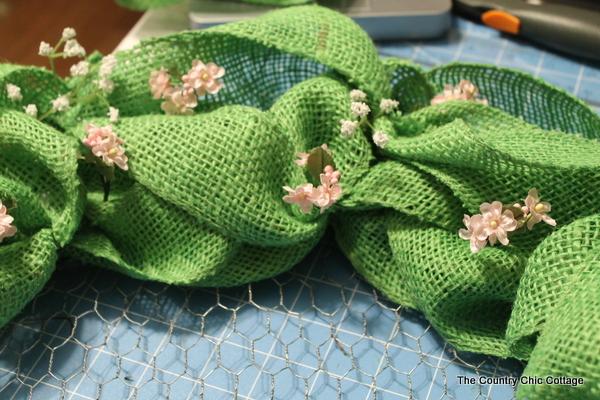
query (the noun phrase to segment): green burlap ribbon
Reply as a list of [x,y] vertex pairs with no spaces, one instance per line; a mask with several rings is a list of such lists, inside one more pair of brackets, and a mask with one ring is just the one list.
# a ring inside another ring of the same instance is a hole
[[[42,287],[54,269],[58,252],[139,278],[184,285],[231,286],[270,277],[291,268],[310,251],[330,224],[334,227],[338,243],[360,273],[396,303],[421,310],[444,338],[459,349],[530,360],[525,375],[583,376],[584,386],[525,386],[517,392],[528,399],[600,397],[600,272],[600,203],[597,198],[600,184],[600,118],[581,101],[527,74],[484,65],[453,64],[426,71],[399,59],[380,60],[370,38],[348,18],[318,6],[303,6],[270,13],[258,19],[154,39],[133,50],[116,53],[119,63],[112,76],[117,88],[107,98],[122,114],[114,129],[126,142],[130,171],[117,170],[109,202],[103,202],[103,190],[93,166],[76,161],[87,122],[107,126],[106,106],[100,102],[81,104],[42,123],[23,112],[22,105],[35,102],[42,111],[70,86],[41,68],[0,65],[0,88],[9,83],[22,87],[22,104],[9,100],[4,89],[0,95],[0,199],[15,199],[19,206],[11,212],[20,233],[0,244],[0,326],[14,316]],[[475,255],[458,235],[464,214],[476,215],[482,202],[513,202],[524,198],[533,186],[551,205],[557,228],[542,223],[529,233],[512,237],[509,246],[486,247]],[[149,72],[165,67],[185,72],[194,58],[226,67],[223,90],[201,100],[194,116],[165,116],[149,92]],[[294,163],[296,152],[303,152],[327,142],[342,175],[343,196],[328,212],[303,214],[296,205],[282,202],[283,187],[305,184],[305,172]],[[382,98],[397,99],[404,114],[378,117],[373,126],[391,136],[384,150],[372,145],[368,128],[346,139],[340,135],[340,119],[351,119],[349,91],[363,89],[375,113]],[[430,99],[447,83],[456,84],[463,78],[474,82],[491,106],[469,101],[452,101],[428,107]]]

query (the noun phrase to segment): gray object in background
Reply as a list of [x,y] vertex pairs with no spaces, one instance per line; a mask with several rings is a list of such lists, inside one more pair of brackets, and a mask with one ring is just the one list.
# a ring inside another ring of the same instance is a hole
[[[450,26],[451,0],[317,0],[317,4],[339,11],[352,18],[375,40],[412,39],[424,39],[438,37],[446,33]],[[190,11],[189,16],[191,29],[202,29],[221,24],[259,16],[278,7],[219,0],[191,0],[190,5]]]

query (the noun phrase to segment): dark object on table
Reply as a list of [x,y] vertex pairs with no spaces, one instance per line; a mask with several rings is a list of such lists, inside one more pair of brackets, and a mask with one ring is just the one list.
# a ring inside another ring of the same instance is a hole
[[453,0],[455,10],[464,15],[478,20],[494,28],[511,34],[518,35],[565,53],[576,56],[600,60],[600,7],[596,1],[569,1],[569,2],[530,0]]
[[[426,39],[434,38],[444,35],[449,29],[451,22],[451,12],[452,5],[451,0],[315,0],[315,4],[327,7],[340,12],[351,18],[358,24],[375,40]],[[190,0],[190,29],[202,29],[221,24],[259,16],[278,7],[224,0]]]

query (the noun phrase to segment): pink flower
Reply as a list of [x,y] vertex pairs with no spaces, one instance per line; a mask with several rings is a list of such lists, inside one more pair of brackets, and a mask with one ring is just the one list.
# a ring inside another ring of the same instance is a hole
[[121,146],[125,141],[117,137],[116,133],[112,132],[112,124],[104,127],[98,127],[92,124],[87,124],[85,129],[88,134],[88,137],[82,140],[83,144],[91,149],[93,154],[98,157],[102,158],[103,162],[110,165],[114,163],[124,170],[128,169],[127,163],[128,159],[124,154],[125,149]]
[[307,153],[302,153],[298,152],[294,154],[299,157],[300,157],[300,159],[294,161],[297,165],[302,166],[306,165],[308,161],[309,154]]
[[163,67],[158,71],[151,71],[151,77],[148,82],[149,82],[154,99],[158,99],[162,96],[165,91],[170,88],[169,76],[166,69]]
[[487,105],[488,104],[487,100],[483,99],[478,99],[479,91],[477,87],[471,82],[467,80],[463,79],[458,85],[453,88],[450,84],[446,84],[444,88],[443,94],[439,94],[434,97],[430,102],[431,105],[442,103],[446,101],[453,100],[470,100],[482,103]]
[[161,104],[161,107],[166,114],[173,115],[177,114],[186,115],[191,115],[195,112],[191,109],[197,105],[197,97],[193,89],[187,89],[183,90],[174,88],[169,88],[163,93],[163,97],[168,100]]
[[104,127],[98,127],[92,124],[87,124],[84,130],[88,133],[88,137],[82,140],[83,144],[91,149],[96,146],[100,145],[103,141],[107,139],[112,135],[115,135],[112,131],[112,124]]
[[128,166],[127,164],[128,158],[124,154],[125,150],[121,145],[124,141],[120,139],[115,135],[113,135],[106,140],[105,140],[100,144],[92,149],[93,154],[98,157],[102,158],[103,162],[109,165],[116,164],[123,170],[128,170]]
[[324,150],[331,156],[332,155],[332,151],[329,149],[327,144],[322,144],[321,147]]
[[[299,160],[295,160],[295,163],[300,166],[303,166],[307,164],[309,155],[308,153],[302,153],[298,152],[294,154],[299,157],[301,158]],[[324,144],[320,147],[324,150],[330,155],[332,155],[332,153],[330,149],[329,150],[327,144]]]
[[3,205],[0,199],[0,242],[2,242],[3,238],[8,237],[14,236],[17,231],[16,227],[10,225],[14,220],[14,218],[6,214],[7,210],[5,206]]
[[338,171],[334,171],[332,166],[329,165],[324,168],[325,173],[321,175],[321,181],[323,184],[323,179],[322,175],[325,175],[325,178],[328,179],[328,183],[331,185],[336,184],[341,176],[341,173]]
[[551,211],[551,204],[547,202],[541,202],[535,187],[528,192],[528,196],[525,200],[525,204],[531,214],[529,219],[527,223],[527,228],[531,230],[535,224],[543,221],[552,226],[556,226],[556,221],[546,214],[546,213]]
[[484,240],[487,238],[493,247],[497,239],[504,245],[508,245],[509,241],[507,237],[507,232],[514,231],[517,226],[517,222],[513,214],[510,210],[505,210],[502,214],[502,203],[498,201],[494,201],[492,204],[484,203],[479,207],[482,213],[482,219],[481,224],[473,233],[477,235],[477,240]]
[[467,229],[459,229],[459,236],[463,239],[470,240],[470,248],[472,253],[476,253],[485,247],[487,240],[482,240],[478,239],[477,234],[482,228],[483,216],[479,214],[472,217],[465,215],[464,216],[463,222]]
[[185,89],[195,89],[198,96],[204,96],[206,92],[211,94],[215,94],[222,88],[223,82],[216,80],[225,75],[225,69],[216,65],[217,64],[211,62],[205,65],[202,61],[196,59],[193,61],[192,68],[188,73],[182,77]]
[[320,175],[320,180],[321,184],[317,189],[319,195],[314,196],[315,192],[311,197],[312,203],[321,208],[321,213],[330,207],[340,196],[342,192],[341,186],[337,183],[341,175],[339,171],[334,171],[330,165],[325,168],[325,173]]
[[298,204],[301,208],[302,212],[306,214],[310,212],[313,203],[312,198],[319,195],[319,194],[313,186],[312,184],[306,184],[301,186],[297,186],[295,190],[294,190],[287,186],[282,187],[290,193],[282,198],[288,203],[294,204]]

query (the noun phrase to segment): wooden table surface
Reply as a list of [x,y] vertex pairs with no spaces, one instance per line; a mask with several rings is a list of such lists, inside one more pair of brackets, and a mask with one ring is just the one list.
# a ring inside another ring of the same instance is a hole
[[[48,59],[38,55],[40,41],[44,41],[54,46],[60,38],[64,27],[73,27],[77,33],[76,38],[89,54],[96,50],[104,54],[110,53],[144,13],[122,8],[112,0],[0,0],[0,62],[28,65],[48,66]],[[62,76],[68,76],[70,66],[77,62],[78,58],[60,59],[56,60],[57,72]]]

